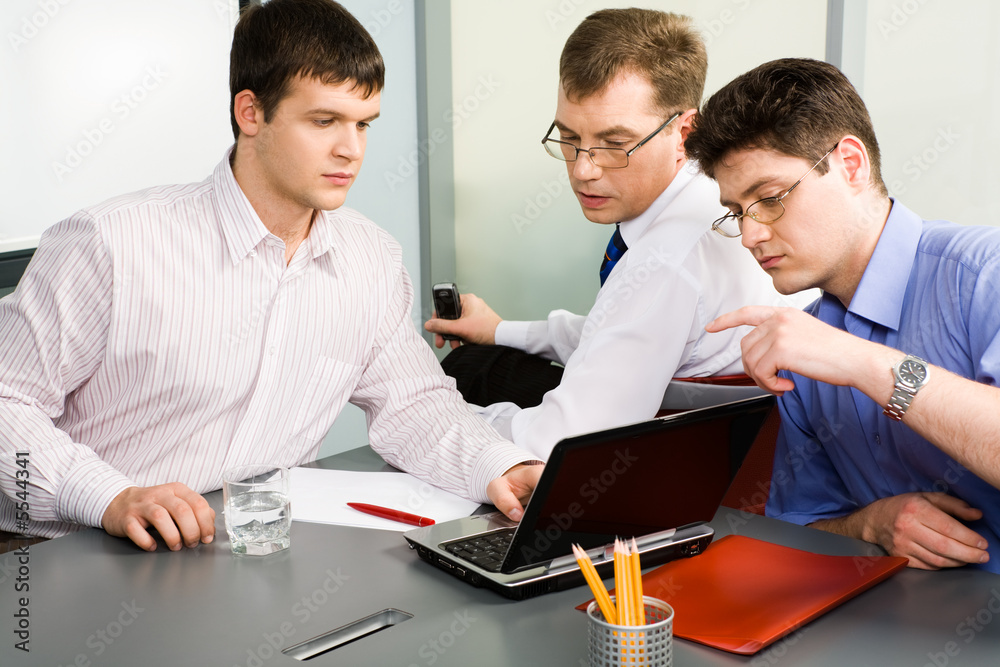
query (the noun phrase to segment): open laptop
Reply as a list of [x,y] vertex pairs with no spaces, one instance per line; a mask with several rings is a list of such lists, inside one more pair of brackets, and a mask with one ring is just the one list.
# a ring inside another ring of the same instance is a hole
[[775,400],[769,395],[686,412],[564,440],[555,446],[520,523],[514,523],[498,512],[476,515],[408,531],[403,536],[422,559],[474,585],[489,588],[508,598],[522,599],[584,584],[584,580],[569,545],[578,543],[588,552],[602,578],[613,571],[613,544],[615,537],[636,538],[644,567],[700,553],[710,544],[715,531],[705,523],[711,520]]

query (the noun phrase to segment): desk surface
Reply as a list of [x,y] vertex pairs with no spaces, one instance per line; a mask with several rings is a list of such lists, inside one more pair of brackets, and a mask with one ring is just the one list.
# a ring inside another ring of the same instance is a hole
[[[26,566],[18,563],[19,554],[0,555],[0,661],[4,665],[139,665],[272,666],[375,665],[413,667],[452,665],[586,665],[586,621],[573,607],[591,596],[585,587],[515,603],[468,585],[418,560],[397,533],[293,522],[291,549],[264,558],[232,557],[222,521],[220,493],[207,496],[217,512],[217,541],[190,551],[143,553],[125,541],[91,529],[31,547]],[[959,570],[935,572],[905,571],[811,623],[753,657],[741,657],[676,639],[674,665],[811,665],[996,665],[1000,638],[1000,577],[988,573]],[[848,555],[876,553],[869,544],[723,508],[712,522],[719,536],[735,533],[822,553]],[[389,607],[412,613],[412,619],[302,663],[273,649],[306,640]],[[352,470],[390,469],[366,447],[327,458],[315,465]],[[28,597],[30,654],[15,649],[17,618],[20,596]],[[27,576],[29,591],[17,592],[18,578]]]

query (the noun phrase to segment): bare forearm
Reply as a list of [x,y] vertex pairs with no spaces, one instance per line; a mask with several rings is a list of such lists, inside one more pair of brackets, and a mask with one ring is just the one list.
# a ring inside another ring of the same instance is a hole
[[909,427],[991,485],[1000,489],[1000,394],[1000,389],[960,377],[933,365],[930,370],[930,381],[917,395],[903,421]]

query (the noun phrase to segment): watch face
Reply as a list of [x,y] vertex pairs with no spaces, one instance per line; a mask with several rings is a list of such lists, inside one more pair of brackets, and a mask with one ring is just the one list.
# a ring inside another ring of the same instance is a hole
[[912,386],[918,386],[927,378],[927,368],[922,364],[912,360],[904,360],[899,367],[899,376],[902,381]]

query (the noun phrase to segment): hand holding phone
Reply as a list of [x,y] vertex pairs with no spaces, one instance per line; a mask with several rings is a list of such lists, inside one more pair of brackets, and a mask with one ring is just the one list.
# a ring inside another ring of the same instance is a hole
[[[460,295],[453,283],[440,283],[433,286],[432,293],[437,316],[424,323],[425,330],[436,334],[434,345],[440,348],[445,344],[443,338],[448,338],[453,348],[461,344],[495,345],[495,333],[502,320],[483,299],[471,293]],[[461,322],[445,323],[445,320],[460,320]]]
[[[454,282],[441,282],[433,285],[432,290],[433,302],[437,317],[441,319],[455,320],[460,318],[462,312],[460,295]],[[445,340],[460,340],[460,337],[448,334],[441,334]]]

